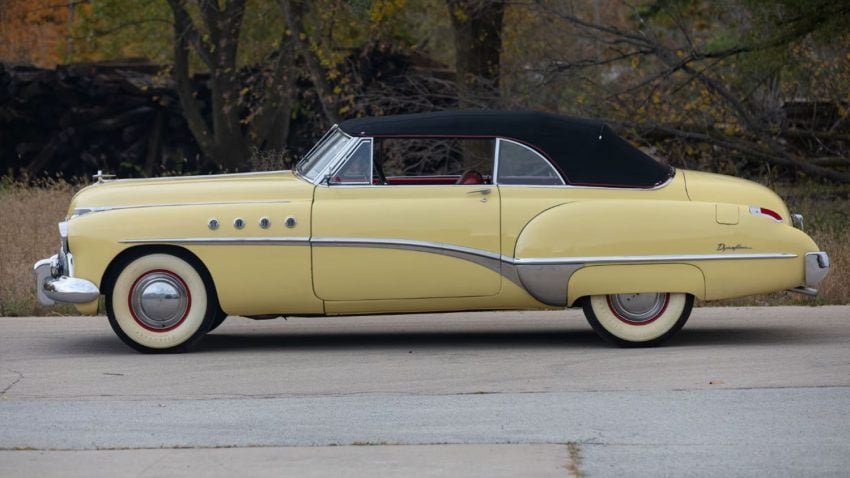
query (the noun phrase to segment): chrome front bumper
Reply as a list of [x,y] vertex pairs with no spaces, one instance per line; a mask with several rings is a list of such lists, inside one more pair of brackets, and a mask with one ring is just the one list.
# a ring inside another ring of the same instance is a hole
[[790,291],[806,295],[813,296],[817,295],[818,291],[817,287],[827,275],[830,267],[829,259],[826,252],[811,252],[805,254],[805,286],[798,287],[790,290]]
[[79,304],[92,302],[97,299],[100,293],[96,285],[87,280],[73,277],[73,257],[68,253],[63,252],[46,259],[42,259],[34,264],[34,271],[36,278],[36,291],[38,303],[44,306],[52,306],[57,302]]

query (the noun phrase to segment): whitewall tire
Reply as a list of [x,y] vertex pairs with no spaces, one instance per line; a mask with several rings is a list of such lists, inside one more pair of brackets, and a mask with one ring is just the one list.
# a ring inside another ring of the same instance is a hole
[[141,352],[183,352],[202,338],[211,327],[219,311],[218,304],[211,285],[201,272],[186,259],[165,253],[152,253],[131,258],[125,262],[118,272],[110,291],[106,296],[106,307],[110,324],[118,336],[128,345]]
[[694,299],[692,295],[680,293],[634,293],[632,294],[598,295],[585,298],[583,308],[586,318],[597,334],[607,341],[619,346],[653,346],[661,344],[683,327],[690,315]]

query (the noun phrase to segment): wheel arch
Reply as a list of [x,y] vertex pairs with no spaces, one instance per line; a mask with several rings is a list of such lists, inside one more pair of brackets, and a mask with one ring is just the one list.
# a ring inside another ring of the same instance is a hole
[[196,269],[203,279],[209,289],[209,295],[214,299],[217,307],[219,303],[215,282],[207,267],[194,253],[187,249],[179,246],[162,244],[148,244],[126,248],[112,259],[106,268],[101,279],[101,293],[105,295],[111,293],[116,279],[125,265],[133,260],[145,255],[161,253],[175,256],[186,261]]
[[583,298],[595,295],[603,295],[627,293],[665,292],[674,293],[686,293],[701,299],[705,299],[705,278],[701,269],[691,264],[678,263],[656,264],[598,265],[584,267],[573,273],[568,282],[567,293],[569,306],[575,305]]

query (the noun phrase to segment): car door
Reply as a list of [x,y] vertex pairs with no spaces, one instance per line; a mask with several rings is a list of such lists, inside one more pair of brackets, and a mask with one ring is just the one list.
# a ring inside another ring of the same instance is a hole
[[500,204],[498,188],[493,185],[494,140],[449,138],[377,138],[363,140],[315,191],[312,219],[313,283],[317,297],[330,301],[467,297],[496,295],[500,289]]

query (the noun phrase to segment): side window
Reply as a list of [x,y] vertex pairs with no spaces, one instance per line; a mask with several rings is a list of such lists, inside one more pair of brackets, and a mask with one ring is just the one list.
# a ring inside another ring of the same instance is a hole
[[363,141],[357,147],[346,159],[343,164],[332,176],[330,180],[330,184],[373,184],[372,149],[372,145],[371,141]]
[[495,147],[495,139],[465,138],[376,138],[374,155],[376,173],[384,184],[397,185],[474,184],[492,184]]
[[564,182],[558,173],[549,162],[537,152],[526,146],[512,141],[500,139],[499,144],[498,171],[498,184],[534,185],[564,185]]

